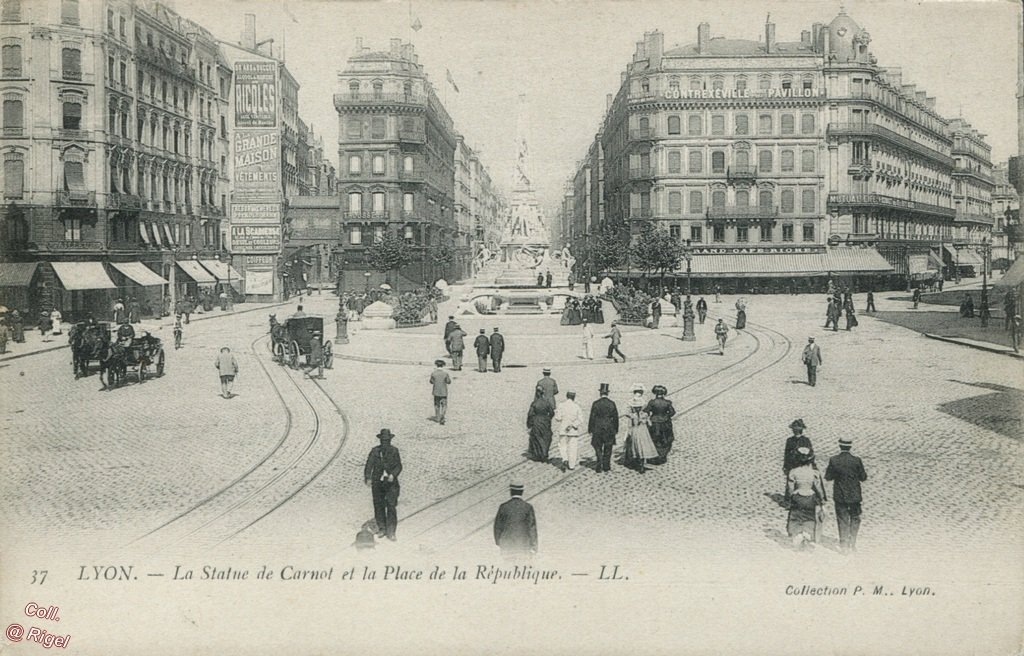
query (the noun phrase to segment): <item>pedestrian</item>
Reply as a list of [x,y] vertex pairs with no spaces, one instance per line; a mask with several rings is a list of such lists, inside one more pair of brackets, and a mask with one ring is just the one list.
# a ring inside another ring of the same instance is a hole
[[913,309],[918,309],[922,294],[919,286],[915,286],[912,295]]
[[491,359],[494,373],[501,373],[501,366],[503,355],[505,348],[505,342],[504,337],[499,331],[499,327],[494,327],[489,342]]
[[723,319],[719,318],[714,328],[715,335],[719,346],[720,354],[724,355],[725,346],[729,329],[728,328]]
[[324,355],[324,351],[322,335],[320,331],[313,331],[310,343],[310,351],[307,361],[311,375],[313,368],[317,368],[317,379],[323,379]]
[[495,542],[499,547],[504,558],[515,560],[528,558],[537,553],[538,547],[536,518],[534,508],[522,498],[525,489],[523,484],[517,482],[510,484],[510,499],[500,505],[494,521],[493,531]]
[[182,320],[180,316],[177,316],[174,323],[173,332],[174,342],[175,346],[175,350],[181,349],[183,332]]
[[651,460],[651,464],[663,464],[667,462],[667,458],[673,447],[674,439],[673,417],[677,413],[671,401],[667,399],[667,388],[662,385],[656,385],[651,389],[656,398],[649,400],[644,409],[650,420],[650,436],[656,448],[657,456]]
[[429,379],[432,387],[435,415],[434,420],[439,424],[444,425],[448,401],[448,387],[451,383],[451,376],[443,369],[445,362],[439,359],[435,361],[435,370],[432,371]]
[[[221,387],[221,396],[226,399],[233,398],[232,389],[233,383],[239,372],[239,367],[234,355],[227,346],[221,348],[216,360],[215,365],[219,372]],[[124,325],[130,327],[130,324],[125,323]]]
[[299,304],[297,307],[297,311],[293,314],[291,318],[302,318],[307,316],[304,310],[303,305]]
[[583,421],[583,411],[575,401],[576,395],[574,391],[568,391],[564,402],[558,405],[554,414],[554,422],[558,425],[559,451],[562,462],[562,472],[575,470],[578,463],[579,437],[582,429]]
[[659,298],[655,298],[653,302],[651,303],[652,329],[658,329],[659,327],[662,314],[661,301]]
[[438,306],[437,299],[431,296],[428,301],[428,305],[429,319],[431,323],[436,323],[438,320]]
[[59,309],[55,306],[51,312],[50,315],[52,334],[54,335],[58,335],[62,334],[62,314]]
[[803,350],[802,357],[802,361],[805,365],[807,370],[807,381],[809,386],[816,386],[816,380],[817,368],[823,363],[820,347],[816,345],[814,337],[808,337],[808,343]]
[[785,442],[783,461],[783,467],[784,476],[788,477],[790,471],[799,464],[799,459],[797,453],[798,449],[805,447],[810,450],[813,457],[813,447],[810,438],[804,434],[806,425],[802,418],[798,418],[789,424],[792,434]]
[[981,321],[981,327],[987,327],[990,316],[990,311],[988,298],[986,293],[983,291],[981,296],[979,314]]
[[594,360],[593,349],[594,332],[588,321],[585,318],[582,323],[582,342],[585,360]]
[[458,325],[453,316],[449,316],[444,331],[444,340],[446,351],[451,355],[450,343],[449,342],[449,337],[451,333]]
[[607,352],[606,359],[612,359],[616,362],[618,361],[613,354],[616,354],[622,358],[623,364],[626,360],[626,357],[619,348],[622,340],[621,330],[619,329],[617,319],[611,322],[610,332],[605,337],[611,340]]
[[737,300],[735,305],[737,313],[735,324],[735,329],[738,330],[745,329],[746,317],[746,306],[747,304],[745,298],[741,298]]
[[531,460],[539,462],[547,462],[552,438],[552,421],[555,414],[555,409],[549,400],[545,398],[543,389],[539,385],[535,391],[535,397],[529,408],[526,425],[529,431],[528,456]]
[[547,289],[552,287],[553,278],[552,274],[549,269],[545,274],[545,285]]
[[127,307],[129,324],[141,323],[140,310],[140,305],[138,301],[135,297],[130,297]]
[[402,470],[402,465],[399,450],[392,445],[393,435],[389,429],[383,427],[377,435],[380,444],[370,450],[364,469],[364,481],[371,489],[375,520],[378,528],[377,537],[386,537],[392,541],[396,541],[397,517],[397,506],[400,490],[398,478]]
[[721,302],[721,286],[719,285],[715,285],[714,292],[715,298],[715,302],[716,304]]
[[487,365],[490,348],[490,343],[484,328],[480,328],[479,333],[474,342],[474,347],[478,357],[478,371],[481,373],[487,373]]
[[1017,314],[1017,298],[1014,290],[1010,289],[1004,296],[1003,302],[1004,308],[1004,330],[1010,331],[1013,319]]
[[1019,353],[1022,334],[1022,328],[1021,317],[1019,314],[1014,316],[1011,322],[1011,343],[1015,353]]
[[544,391],[545,398],[552,404],[552,407],[557,407],[557,402],[555,398],[559,392],[557,382],[551,376],[551,368],[544,368],[542,371],[542,377],[536,384],[536,386],[542,388]]
[[696,304],[696,309],[698,316],[699,323],[702,325],[704,324],[708,311],[708,306],[706,301],[702,295],[698,300]]
[[538,271],[537,276],[537,287],[541,288],[544,287],[545,278],[543,273]]
[[226,290],[222,290],[219,295],[220,306],[222,311],[227,311],[228,295]]
[[834,332],[838,330],[838,322],[840,315],[840,307],[833,297],[829,297],[827,310],[826,313],[826,323],[824,327],[827,329],[831,326]]
[[638,473],[645,473],[647,469],[648,460],[654,460],[658,458],[658,451],[651,437],[649,428],[651,424],[649,415],[644,409],[643,399],[634,397],[628,404],[628,412],[621,417],[629,421],[626,455],[626,460],[638,469]]
[[874,296],[872,291],[867,291],[867,299],[865,312],[869,312],[872,313],[876,312],[874,300]]
[[113,320],[113,324],[119,325],[122,323],[125,317],[125,307],[121,298],[117,298],[112,308]]
[[38,326],[42,339],[46,337],[52,327],[52,322],[49,316],[49,314],[44,311],[40,315]]
[[855,315],[855,309],[852,297],[848,297],[845,301],[844,307],[846,323],[846,330],[849,331],[854,327],[859,325]]
[[818,542],[821,536],[821,525],[823,517],[823,505],[827,498],[824,485],[819,472],[813,468],[813,453],[809,447],[801,446],[796,449],[794,467],[788,472],[785,498],[789,505],[787,532],[795,547],[801,548]]
[[10,333],[8,328],[6,319],[0,319],[0,354],[3,354],[7,352],[7,345],[10,337]]
[[457,323],[448,337],[448,347],[452,357],[452,368],[457,371],[461,371],[465,346],[464,338],[467,334]]
[[591,443],[595,450],[596,472],[611,472],[611,457],[619,426],[619,414],[615,403],[608,396],[610,386],[606,383],[601,383],[599,389],[600,398],[593,403],[590,412],[588,423],[588,431],[591,435]]
[[851,453],[852,439],[839,439],[841,453],[830,459],[825,474],[825,480],[834,481],[832,494],[835,508],[841,549],[844,554],[856,550],[856,544],[861,518],[862,489],[860,484],[868,479],[862,460]]

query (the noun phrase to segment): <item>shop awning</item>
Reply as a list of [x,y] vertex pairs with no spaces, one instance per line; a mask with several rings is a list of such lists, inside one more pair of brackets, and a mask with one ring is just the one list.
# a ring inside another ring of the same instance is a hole
[[163,244],[159,228],[159,224],[155,223],[152,223],[151,226],[154,238],[154,243],[159,246],[163,248]]
[[116,289],[116,285],[112,282],[100,262],[52,262],[52,266],[65,290],[71,291],[105,289]]
[[170,247],[175,247],[175,240],[173,239],[170,227],[168,224],[164,223],[163,225],[164,235],[166,237],[167,243]]
[[140,262],[126,262],[122,263],[111,263],[111,265],[121,273],[136,283],[143,286],[157,286],[169,283],[164,278],[154,272],[148,267]]
[[144,243],[148,246],[151,242],[145,223],[140,221],[138,225],[139,225],[139,229],[140,235]]
[[893,269],[878,252],[870,249],[843,248],[813,253],[735,253],[694,255],[692,261],[692,275],[699,277],[758,277],[762,278],[824,276],[830,274],[878,274],[891,273]]
[[1015,287],[1024,283],[1024,257],[1018,257],[1014,263],[1010,267],[1002,278],[994,283],[993,287]]
[[[84,175],[84,163],[76,161],[65,161],[64,168],[65,188],[72,193],[72,197],[76,197],[76,195],[86,194],[88,191],[85,184]],[[76,103],[70,103],[70,106],[81,106]]]
[[983,266],[984,262],[979,254],[972,249],[964,248],[959,250],[959,258],[953,261],[959,266],[970,266],[979,268]]
[[233,267],[228,264],[215,260],[200,260],[200,264],[204,267],[220,282],[227,282],[229,281],[233,284],[242,280],[242,275]]
[[182,271],[195,282],[199,284],[216,284],[216,279],[196,261],[190,260],[181,260],[176,263]]
[[0,263],[0,287],[26,287],[30,286],[33,278],[39,266],[39,262],[23,263]]

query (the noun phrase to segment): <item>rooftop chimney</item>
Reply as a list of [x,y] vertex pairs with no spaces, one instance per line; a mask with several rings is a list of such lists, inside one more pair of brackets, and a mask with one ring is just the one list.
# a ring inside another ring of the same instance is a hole
[[929,109],[934,111],[936,108],[936,97],[927,97],[925,101],[926,105]]
[[813,45],[816,50],[821,51],[822,43],[821,44],[822,39],[821,35],[822,29],[822,23],[817,23],[817,22],[812,25],[812,33]]
[[808,29],[801,32],[801,43],[807,46],[811,45],[811,33]]
[[924,91],[917,91],[915,95],[917,101],[921,104],[925,104],[926,102],[927,93]]
[[706,22],[701,22],[698,27],[698,54],[707,54],[710,40],[710,25]]
[[402,46],[402,58],[408,61],[411,61],[414,53],[414,47],[412,43],[407,43]]
[[775,49],[775,24],[768,21],[765,22],[765,49],[766,53],[772,53]]
[[887,71],[889,78],[889,83],[898,89],[902,87],[902,67],[888,67]]
[[251,50],[256,50],[256,18],[255,14],[248,13],[244,15],[244,26],[242,36],[242,47]]
[[661,31],[656,30],[646,35],[647,46],[646,47],[650,69],[660,69],[664,46],[664,36]]
[[606,111],[610,110],[613,102],[613,94],[609,93],[607,94],[606,95]]

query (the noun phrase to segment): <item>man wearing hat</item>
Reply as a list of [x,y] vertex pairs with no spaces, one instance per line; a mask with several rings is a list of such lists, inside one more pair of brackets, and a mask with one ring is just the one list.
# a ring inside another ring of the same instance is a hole
[[657,448],[657,457],[650,460],[652,464],[665,464],[674,442],[674,430],[672,420],[677,411],[671,401],[666,398],[668,391],[664,385],[656,385],[651,389],[656,398],[649,401],[643,410],[650,416],[650,426],[649,430],[651,438]]
[[606,383],[601,383],[599,389],[600,398],[592,404],[588,424],[588,431],[591,435],[591,443],[595,450],[596,464],[596,472],[610,472],[612,450],[614,446],[619,425],[619,414],[615,403],[608,396],[610,386]]
[[619,347],[622,339],[621,330],[619,329],[617,320],[612,320],[610,331],[605,337],[611,339],[607,352],[606,359],[612,359],[617,362],[614,353],[621,357],[623,364],[626,360],[626,356],[621,351]]
[[805,422],[798,418],[789,425],[793,434],[786,440],[784,454],[783,470],[786,477],[792,469],[798,465],[799,458],[797,453],[800,448],[808,448],[812,454],[812,462],[813,460],[813,447],[810,438],[803,434],[806,427]]
[[429,379],[432,387],[435,415],[434,420],[442,425],[445,424],[445,416],[447,408],[448,396],[448,385],[452,383],[450,375],[444,369],[444,360],[435,360],[435,370],[432,371]]
[[499,331],[499,327],[494,327],[492,335],[490,337],[490,352],[494,373],[500,373],[502,358],[505,347],[504,337]]
[[449,336],[455,329],[458,325],[453,316],[449,316],[446,324],[444,330],[444,337],[445,347],[450,356],[451,354],[451,349],[449,341]]
[[510,486],[511,498],[500,506],[496,515],[493,526],[495,543],[499,546],[504,557],[514,559],[533,556],[538,550],[538,543],[535,513],[532,505],[523,499],[524,485],[515,481]]
[[490,350],[490,343],[484,328],[480,328],[478,336],[475,338],[474,345],[478,358],[478,371],[481,373],[487,373],[487,367],[488,357]]
[[316,378],[323,379],[324,353],[322,333],[319,331],[313,331],[310,343],[310,352],[308,358],[308,363],[310,367],[310,375],[314,367],[318,370]]
[[570,390],[566,394],[566,400],[555,409],[554,422],[558,425],[559,449],[562,465],[562,471],[574,470],[578,463],[579,437],[583,422],[583,411],[575,401],[576,393]]
[[364,482],[371,487],[375,519],[378,529],[378,536],[385,536],[392,541],[396,540],[397,516],[396,508],[400,491],[398,477],[402,470],[402,466],[399,450],[390,443],[394,437],[389,429],[383,427],[377,436],[381,444],[371,449],[364,468]]
[[817,369],[822,363],[820,347],[816,345],[814,337],[808,337],[808,343],[802,353],[802,360],[807,369],[808,384],[811,386],[816,386],[816,373]]
[[830,458],[825,474],[825,480],[834,481],[833,497],[837,519],[841,550],[845,553],[856,550],[856,541],[860,524],[862,495],[861,482],[866,481],[867,476],[861,459],[851,454],[852,439],[839,439],[841,453]]
[[557,382],[551,376],[551,368],[544,368],[542,372],[542,378],[536,383],[536,387],[541,388],[544,394],[544,398],[548,400],[553,407],[558,407],[555,398],[559,392]]
[[447,341],[448,349],[452,358],[452,366],[454,370],[461,371],[462,368],[463,354],[465,347],[464,339],[467,334],[457,323],[448,336]]

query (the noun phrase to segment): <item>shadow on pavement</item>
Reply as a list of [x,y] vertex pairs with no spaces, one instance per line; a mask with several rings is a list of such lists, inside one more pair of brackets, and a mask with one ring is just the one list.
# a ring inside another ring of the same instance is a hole
[[990,393],[956,400],[938,405],[937,410],[972,424],[1000,434],[1011,439],[1024,440],[1024,391],[1018,389],[990,383],[973,383],[956,380],[950,381],[993,391]]

